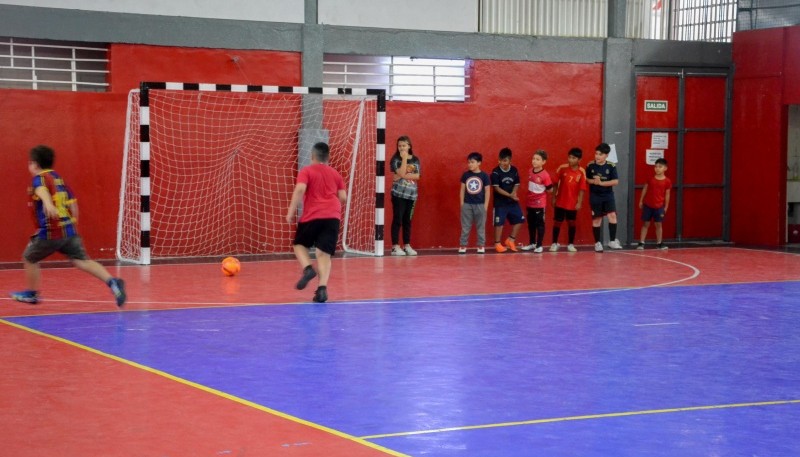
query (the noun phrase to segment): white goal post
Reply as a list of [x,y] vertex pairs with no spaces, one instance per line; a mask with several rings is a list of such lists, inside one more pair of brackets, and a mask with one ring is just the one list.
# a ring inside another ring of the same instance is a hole
[[285,215],[299,169],[310,163],[310,147],[319,140],[330,144],[330,165],[343,174],[349,195],[344,209],[338,247],[347,252],[379,256],[384,254],[385,91],[381,89],[347,89],[283,86],[145,82],[129,95],[117,234],[116,258],[146,265],[154,258],[195,257],[292,253],[293,225],[286,222]]

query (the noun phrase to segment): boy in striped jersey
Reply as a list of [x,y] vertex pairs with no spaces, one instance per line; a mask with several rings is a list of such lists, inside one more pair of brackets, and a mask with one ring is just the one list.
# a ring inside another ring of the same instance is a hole
[[39,289],[41,281],[41,274],[39,262],[56,252],[60,252],[69,258],[76,267],[98,278],[109,286],[119,307],[124,305],[126,298],[123,280],[112,276],[103,266],[89,258],[77,230],[78,210],[76,198],[59,174],[52,170],[55,154],[52,148],[42,145],[31,148],[28,168],[33,177],[32,185],[29,191],[32,201],[28,204],[32,207],[37,229],[23,253],[23,261],[28,289],[11,293],[11,299],[30,304],[37,304],[39,300]]

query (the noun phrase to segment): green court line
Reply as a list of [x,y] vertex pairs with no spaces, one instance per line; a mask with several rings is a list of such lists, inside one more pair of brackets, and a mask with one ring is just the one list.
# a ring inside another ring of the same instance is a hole
[[648,410],[635,411],[588,415],[538,419],[532,420],[478,425],[435,429],[363,436],[359,437],[364,440],[438,433],[458,431],[516,426],[582,420],[644,415],[720,409],[733,408],[752,407],[769,406],[800,403],[800,400],[778,400],[772,401],[728,404],[702,406]]

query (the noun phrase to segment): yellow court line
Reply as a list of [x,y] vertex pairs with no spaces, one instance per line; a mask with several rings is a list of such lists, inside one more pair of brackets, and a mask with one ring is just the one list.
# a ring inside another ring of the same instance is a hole
[[654,414],[696,411],[731,408],[767,406],[800,403],[800,400],[778,400],[774,401],[728,404],[703,406],[635,411],[588,415],[541,419],[522,421],[446,428],[406,432],[361,436],[360,438],[365,440],[392,437],[396,437],[447,432],[516,426],[569,421],[595,419],[619,417]]
[[307,426],[374,449],[396,457],[409,457],[406,455],[383,447],[337,430],[333,429],[301,419],[235,396],[185,379],[170,374],[117,356],[103,352],[87,346],[8,321],[0,318],[0,323],[25,331],[57,341],[124,364],[143,370],[168,379],[235,402],[279,417],[293,422]]

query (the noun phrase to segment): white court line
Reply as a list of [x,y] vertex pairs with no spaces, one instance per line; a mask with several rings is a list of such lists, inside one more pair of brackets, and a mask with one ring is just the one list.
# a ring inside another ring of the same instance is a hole
[[668,325],[680,325],[680,323],[678,322],[662,322],[664,323],[659,323],[639,324],[631,324],[635,327],[657,326]]
[[[451,298],[399,298],[383,300],[374,300],[370,299],[333,302],[329,304],[371,304],[412,303],[416,304],[435,303],[470,302],[493,301],[500,299],[515,300],[540,298],[577,296],[601,294],[661,287],[676,284],[694,279],[700,275],[701,270],[690,264],[666,258],[640,254],[616,251],[611,255],[627,255],[674,263],[685,267],[691,270],[692,274],[686,277],[661,283],[641,286],[622,288],[595,290],[586,290],[575,292],[554,293],[550,292],[537,295],[530,295],[531,292],[520,294],[503,295],[499,299],[497,294],[476,297],[467,295],[463,296],[448,296]],[[258,306],[311,304],[305,301],[278,303],[267,303],[203,302],[153,301],[130,301],[126,304],[158,305],[156,304],[195,306]],[[108,301],[67,299],[63,300],[50,299],[54,302],[99,303],[108,303]],[[138,312],[147,311],[167,311],[181,308],[130,310]],[[9,298],[0,298],[4,300],[12,300]],[[68,314],[81,314],[73,312]]]

